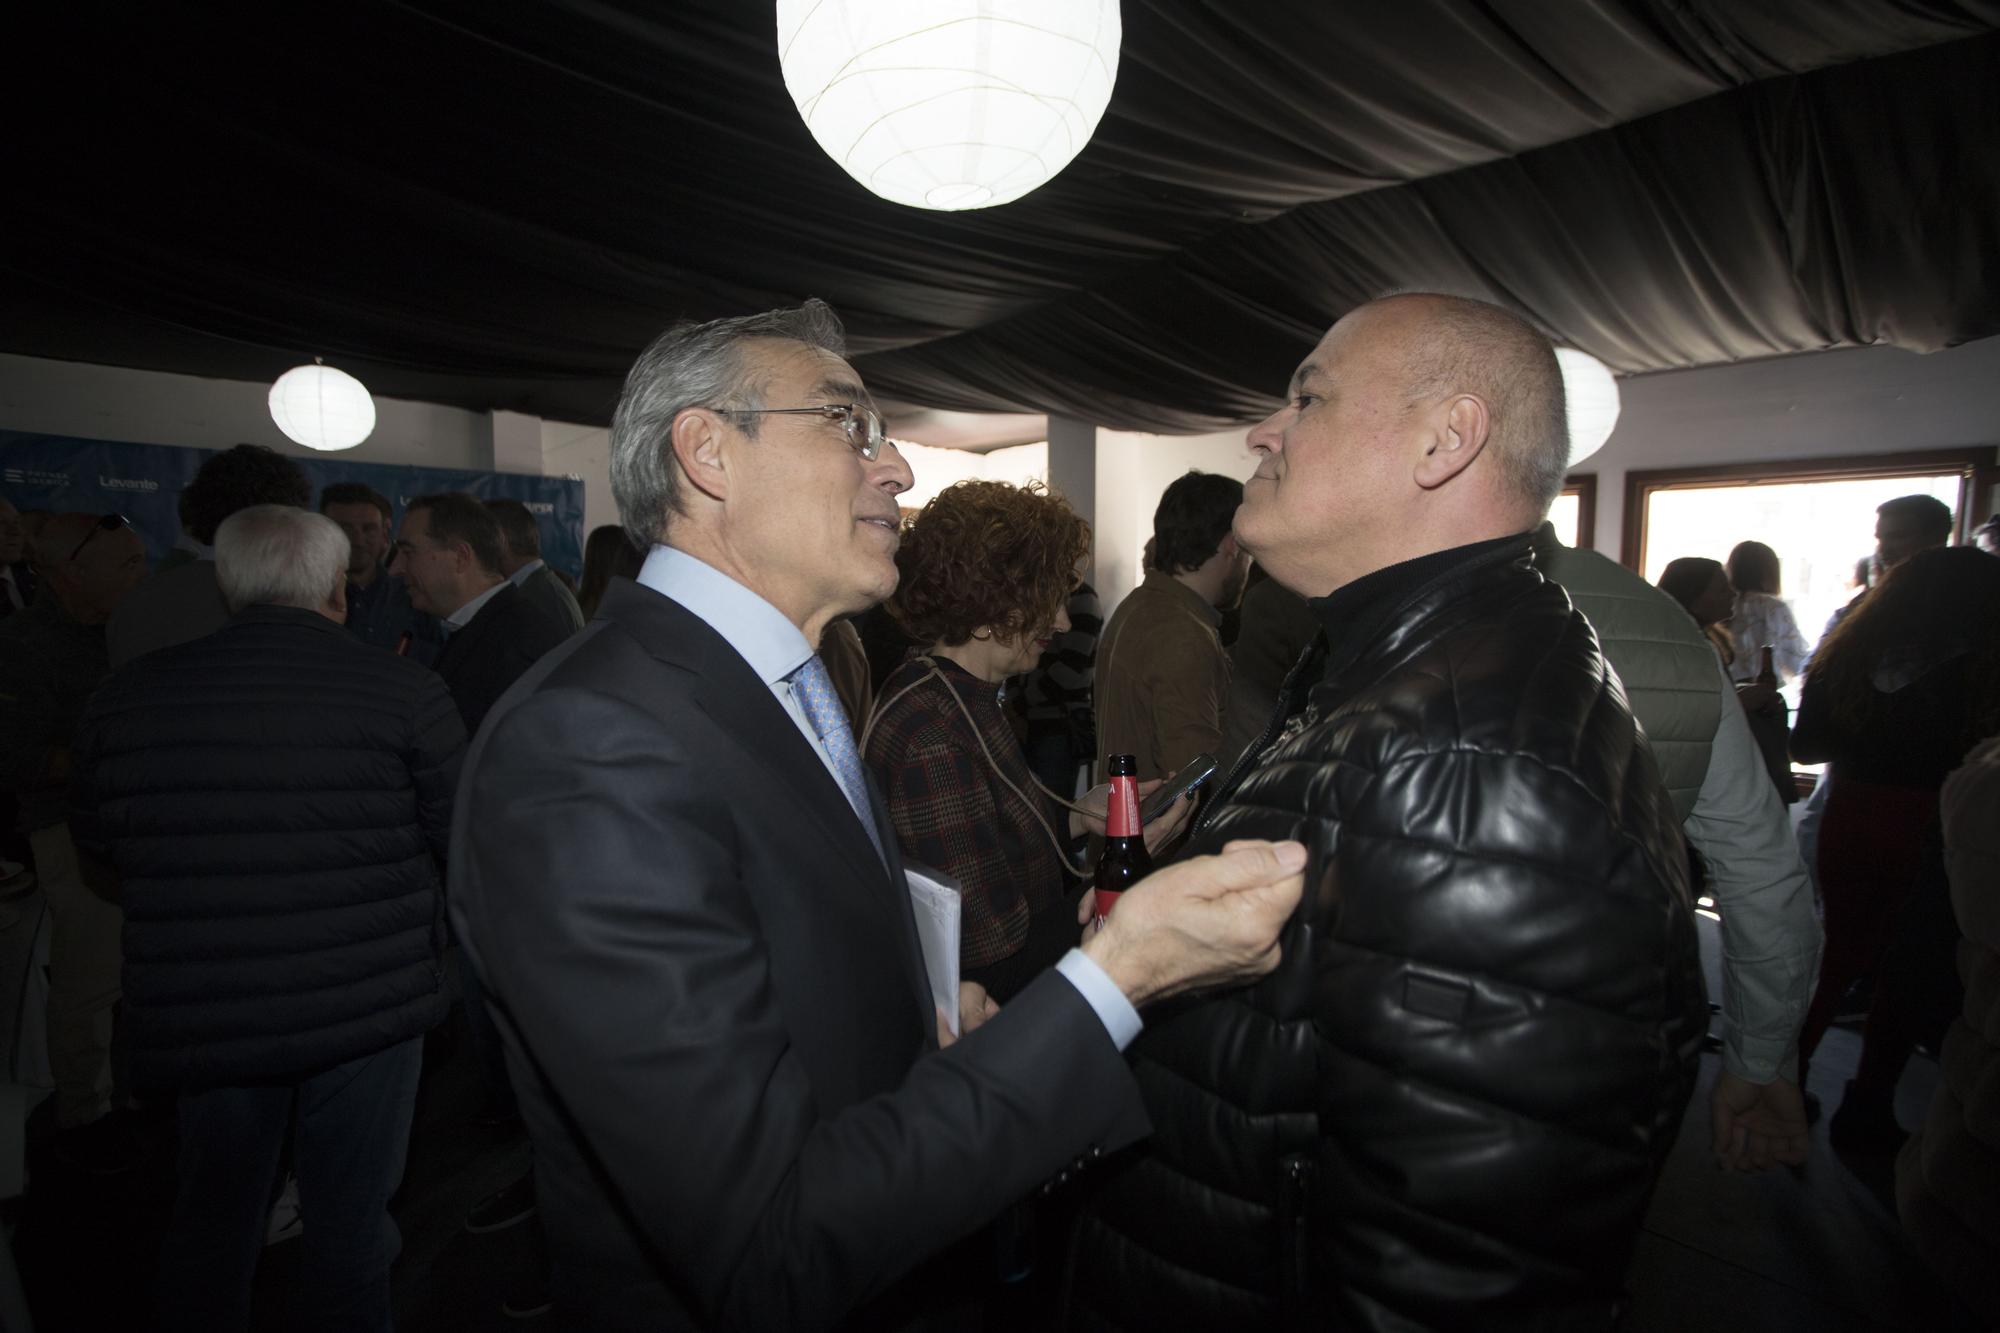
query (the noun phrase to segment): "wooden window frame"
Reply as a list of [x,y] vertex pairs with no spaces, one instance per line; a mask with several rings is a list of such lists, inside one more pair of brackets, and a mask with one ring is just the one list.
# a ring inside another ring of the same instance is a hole
[[1919,473],[1959,475],[1956,538],[1962,541],[1972,522],[1977,476],[1994,465],[1995,446],[1985,445],[1844,457],[1743,463],[1628,472],[1625,479],[1624,518],[1620,558],[1628,568],[1641,573],[1647,535],[1647,501],[1654,492],[1863,479]]
[[1578,515],[1576,549],[1594,549],[1595,526],[1598,476],[1594,473],[1567,475],[1561,494],[1568,495],[1573,494],[1578,497]]

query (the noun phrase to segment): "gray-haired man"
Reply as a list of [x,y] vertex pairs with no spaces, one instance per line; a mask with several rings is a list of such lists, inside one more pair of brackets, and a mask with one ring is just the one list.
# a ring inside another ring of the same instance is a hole
[[653,545],[636,584],[615,584],[587,629],[538,663],[492,711],[474,747],[454,828],[452,909],[461,940],[487,983],[536,1155],[538,1195],[554,1258],[555,1296],[579,1327],[614,1328],[898,1326],[955,1289],[905,1279],[908,1271],[1042,1183],[1147,1131],[1120,1048],[1140,1025],[1133,1005],[1191,986],[1259,974],[1276,962],[1271,942],[1299,895],[1302,848],[1257,842],[1161,872],[1130,891],[1105,927],[986,1022],[982,995],[960,997],[965,1037],[942,1050],[901,862],[815,648],[829,621],[884,599],[896,586],[897,496],[912,480],[842,350],[839,323],[816,301],[803,309],[671,329],[638,358],[614,418],[612,478],[624,525]]
[[305,1227],[301,1304],[324,1327],[389,1328],[388,1270],[399,1244],[385,1207],[401,1177],[420,1064],[421,1036],[444,1015],[440,873],[464,732],[444,685],[427,669],[356,641],[343,630],[348,540],[329,518],[273,504],[236,511],[216,531],[216,579],[234,616],[215,634],[152,654],[112,674],[93,699],[79,729],[73,827],[79,847],[115,870],[126,912],[124,996],[135,1087],[179,1090],[179,1197],[159,1269],[158,1316],[164,1328],[245,1327],[268,1199],[288,1129],[296,1118],[295,1160]]

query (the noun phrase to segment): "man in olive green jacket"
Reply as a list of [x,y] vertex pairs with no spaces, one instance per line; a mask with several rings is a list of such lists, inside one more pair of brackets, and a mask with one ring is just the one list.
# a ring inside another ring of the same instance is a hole
[[1745,1170],[1805,1160],[1808,1130],[1797,1075],[1797,1039],[1815,980],[1822,937],[1811,889],[1791,828],[1726,673],[1710,643],[1676,602],[1627,568],[1595,552],[1563,547],[1546,522],[1534,536],[1537,563],[1591,621],[1662,769],[1688,840],[1704,857],[1721,924],[1725,1031],[1722,1064],[1712,1102],[1715,1151],[1724,1164]]

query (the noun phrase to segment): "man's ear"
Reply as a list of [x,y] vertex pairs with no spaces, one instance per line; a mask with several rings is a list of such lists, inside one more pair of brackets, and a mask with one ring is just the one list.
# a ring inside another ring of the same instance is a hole
[[680,411],[669,430],[669,446],[683,474],[694,489],[716,501],[726,500],[728,493],[728,476],[724,461],[727,432],[720,416],[708,408],[690,408]]
[[346,572],[342,570],[335,577],[321,613],[334,622],[344,624],[348,617],[348,607],[346,594],[347,580]]
[[1474,394],[1460,394],[1439,405],[1433,418],[1433,431],[1424,454],[1418,459],[1414,474],[1415,482],[1424,490],[1434,490],[1461,474],[1488,444],[1491,420],[1489,409],[1484,400]]

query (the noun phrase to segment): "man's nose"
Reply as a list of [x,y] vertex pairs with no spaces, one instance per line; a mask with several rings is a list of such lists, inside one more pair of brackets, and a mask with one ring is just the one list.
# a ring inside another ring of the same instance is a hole
[[899,494],[908,490],[914,485],[913,473],[907,461],[901,454],[894,442],[885,440],[883,448],[872,466],[871,483],[887,490],[891,494]]
[[1291,410],[1289,406],[1278,409],[1249,431],[1246,440],[1248,448],[1255,453],[1268,453],[1278,449],[1281,442],[1281,430],[1280,419],[1286,417]]

